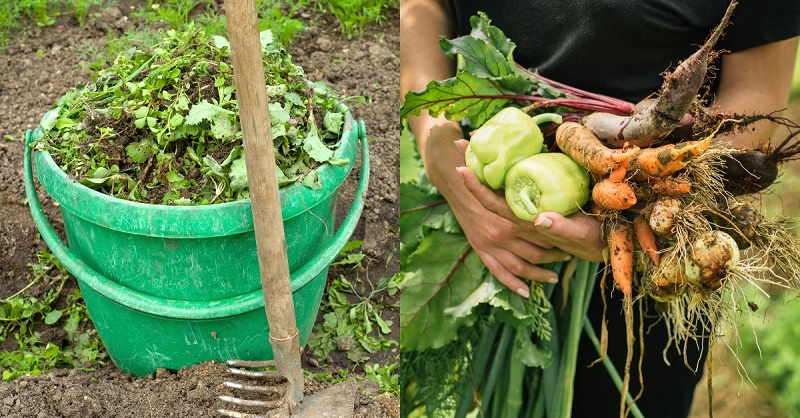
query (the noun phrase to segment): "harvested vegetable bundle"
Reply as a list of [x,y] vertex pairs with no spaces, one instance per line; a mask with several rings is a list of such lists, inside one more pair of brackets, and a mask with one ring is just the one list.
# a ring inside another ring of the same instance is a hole
[[[621,391],[621,417],[636,409],[627,390],[636,335],[633,326],[633,315],[647,297],[656,300],[669,331],[671,345],[684,348],[693,338],[713,338],[720,323],[732,323],[741,312],[749,312],[744,284],[777,286],[800,289],[800,243],[786,220],[764,219],[752,203],[777,178],[779,165],[800,155],[800,125],[773,115],[727,115],[704,108],[698,96],[710,62],[717,56],[714,46],[728,24],[737,3],[733,1],[705,44],[667,76],[656,98],[636,105],[563,85],[517,65],[512,58],[515,46],[482,14],[472,18],[473,34],[453,41],[442,40],[443,51],[459,58],[458,72],[453,79],[429,82],[426,91],[408,94],[400,116],[414,115],[425,109],[435,116],[442,114],[476,129],[507,108],[520,108],[534,117],[545,112],[562,114],[562,123],[542,127],[545,147],[553,153],[563,152],[590,174],[592,200],[582,209],[602,220],[602,230],[607,241],[610,273],[623,296],[629,354],[618,386]],[[719,139],[722,135],[745,129],[763,119],[786,126],[791,132],[778,146],[758,149],[737,149]],[[513,210],[518,199],[508,199],[510,171],[506,176],[507,201]],[[474,385],[476,397],[463,402],[480,402],[481,391]],[[531,374],[531,382],[539,382],[543,375]],[[569,322],[560,329],[580,326]],[[602,356],[604,343],[597,343]],[[491,67],[493,74],[481,73]],[[523,212],[516,216],[529,220]]]

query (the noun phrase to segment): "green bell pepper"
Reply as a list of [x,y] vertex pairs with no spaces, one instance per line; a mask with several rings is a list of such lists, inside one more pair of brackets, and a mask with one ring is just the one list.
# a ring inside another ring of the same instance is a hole
[[505,175],[510,168],[519,161],[541,152],[543,144],[543,135],[537,123],[552,122],[561,123],[561,115],[548,113],[531,117],[518,108],[508,107],[500,111],[471,134],[470,143],[465,152],[466,166],[472,170],[483,184],[495,190],[503,187]]
[[505,195],[506,201],[517,217],[529,221],[534,221],[541,212],[557,212],[565,216],[577,212],[589,199],[589,188],[590,180],[588,172],[568,156],[562,153],[539,153],[520,161],[511,168],[506,175],[505,184]]

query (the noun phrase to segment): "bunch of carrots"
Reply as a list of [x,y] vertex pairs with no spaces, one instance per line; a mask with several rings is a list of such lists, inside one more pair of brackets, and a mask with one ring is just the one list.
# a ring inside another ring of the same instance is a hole
[[[800,244],[784,220],[765,220],[751,202],[777,178],[778,165],[800,154],[800,126],[774,115],[725,115],[704,110],[698,100],[698,92],[705,81],[709,63],[716,56],[713,47],[727,25],[737,3],[733,1],[722,20],[699,50],[668,73],[656,97],[634,106],[629,114],[616,114],[597,111],[562,123],[555,131],[555,146],[571,157],[592,175],[591,214],[601,220],[608,247],[607,257],[615,286],[623,294],[628,350],[622,386],[621,416],[630,413],[626,403],[635,336],[633,327],[634,303],[642,296],[652,297],[660,303],[662,314],[669,320],[672,339],[677,344],[684,343],[698,331],[686,328],[693,321],[685,316],[701,313],[706,320],[706,332],[713,331],[715,322],[732,318],[731,297],[742,283],[768,283],[794,288],[800,286]],[[733,132],[759,120],[781,123],[790,129],[789,137],[774,148],[741,150],[715,139],[724,133]],[[601,333],[602,346],[608,342],[604,328]],[[750,255],[746,260],[739,253],[747,249]]]

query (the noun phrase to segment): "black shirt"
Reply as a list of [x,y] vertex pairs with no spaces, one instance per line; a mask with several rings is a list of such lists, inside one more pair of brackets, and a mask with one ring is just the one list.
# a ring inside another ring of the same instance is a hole
[[[516,61],[529,68],[536,69],[544,76],[586,90],[636,102],[657,91],[662,83],[664,73],[697,50],[721,19],[728,4],[728,0],[566,0],[562,1],[464,0],[450,0],[459,34],[464,35],[470,32],[469,18],[481,10],[517,45],[514,55]],[[800,35],[800,0],[740,0],[723,37],[715,49],[735,52]]]

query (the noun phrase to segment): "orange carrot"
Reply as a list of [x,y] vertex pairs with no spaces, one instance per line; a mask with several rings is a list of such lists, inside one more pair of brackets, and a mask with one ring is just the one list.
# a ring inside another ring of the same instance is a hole
[[621,165],[612,170],[608,177],[610,181],[615,182],[621,182],[625,177],[627,173],[627,167]]
[[634,272],[633,241],[633,231],[630,224],[627,221],[619,220],[610,224],[607,236],[607,240],[610,253],[610,262],[612,269],[612,276],[617,287],[621,289],[624,295],[632,296],[633,276]]
[[649,257],[653,262],[655,266],[658,266],[660,262],[660,255],[655,235],[646,218],[639,214],[633,221],[633,230],[640,247]]
[[711,137],[709,137],[705,139],[697,141],[691,141],[681,144],[669,144],[659,147],[642,149],[631,161],[631,170],[637,173],[637,177],[641,178],[656,177],[665,177],[685,168],[689,160],[702,154],[709,149]]
[[639,152],[639,148],[635,147],[628,149],[611,149],[601,143],[593,133],[577,122],[565,122],[556,129],[556,141],[560,149],[584,168],[593,173],[607,175],[619,167],[628,167],[631,159]]
[[630,375],[630,367],[632,360],[634,339],[633,328],[633,312],[634,244],[633,230],[629,222],[620,219],[614,222],[609,222],[606,236],[609,252],[609,260],[615,285],[623,292],[623,301],[626,330],[627,356],[625,361],[620,404],[620,417],[627,416],[626,398],[629,389]]
[[597,220],[600,221],[604,221],[606,217],[607,210],[601,207],[596,203],[592,201],[590,208],[590,212],[587,214],[593,217]]
[[634,190],[628,183],[622,182],[614,182],[606,178],[595,184],[592,191],[592,198],[595,204],[604,209],[609,210],[624,210],[629,208],[636,204],[637,200]]
[[683,182],[676,179],[667,177],[665,178],[654,178],[656,177],[650,179],[652,193],[659,196],[679,196],[688,193],[691,189],[691,183],[687,182]]

